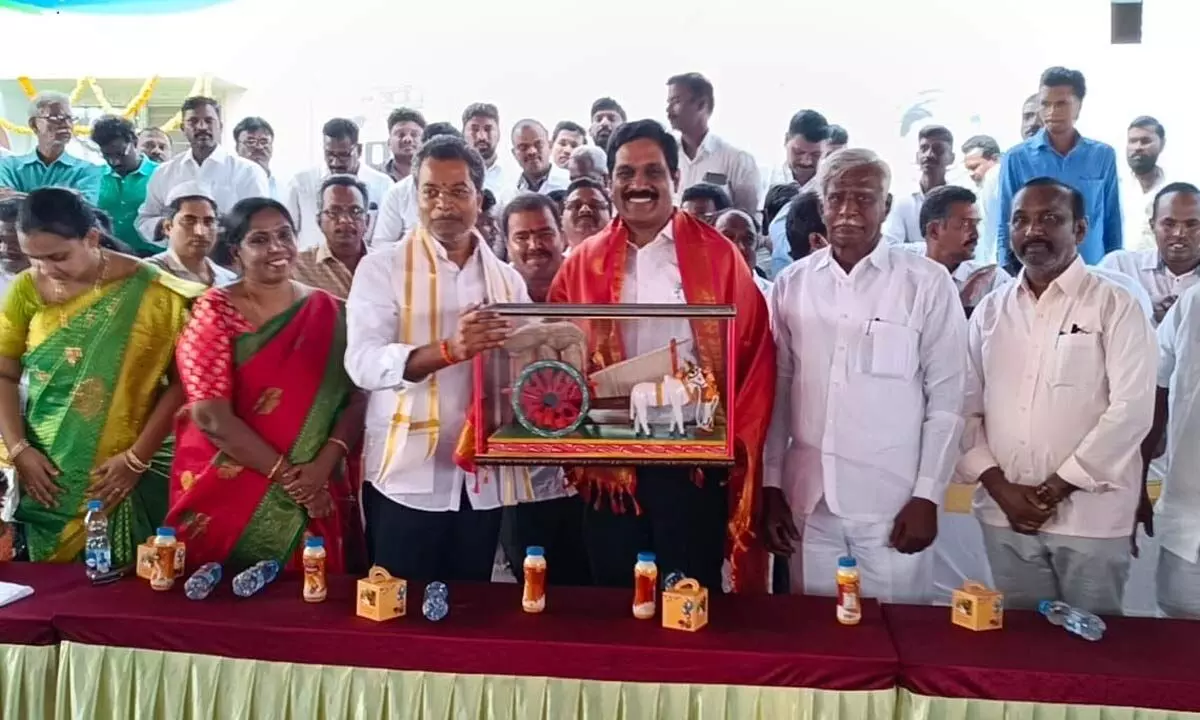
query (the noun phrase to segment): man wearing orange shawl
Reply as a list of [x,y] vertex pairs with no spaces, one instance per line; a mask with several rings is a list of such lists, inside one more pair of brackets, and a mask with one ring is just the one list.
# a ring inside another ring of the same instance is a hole
[[[754,531],[761,491],[761,453],[773,405],[775,354],[765,302],[737,249],[719,233],[674,207],[672,198],[679,179],[677,141],[655,121],[643,120],[622,125],[611,138],[608,151],[617,219],[573,250],[551,286],[550,301],[569,303],[651,303],[730,304],[736,306],[736,347],[727,349],[723,324],[713,320],[640,321],[646,329],[655,321],[654,333],[595,319],[588,324],[589,354],[595,370],[663,346],[671,339],[692,339],[698,361],[717,373],[720,388],[725,388],[726,352],[735,352],[734,404],[736,466],[730,471],[689,467],[577,468],[570,475],[589,502],[583,525],[593,578],[599,585],[630,585],[637,552],[654,551],[662,572],[682,571],[715,592],[724,586],[747,593],[766,589],[766,556]],[[732,572],[728,584],[722,582],[722,564],[728,558]]]

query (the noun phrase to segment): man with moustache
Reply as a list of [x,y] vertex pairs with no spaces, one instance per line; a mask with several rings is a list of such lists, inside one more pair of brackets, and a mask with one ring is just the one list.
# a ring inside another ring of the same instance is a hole
[[369,217],[368,211],[370,191],[361,178],[350,174],[333,174],[325,178],[317,192],[319,202],[312,221],[320,228],[323,238],[319,246],[307,248],[298,252],[294,268],[294,278],[307,285],[322,289],[344,300],[349,293],[356,268],[367,252],[366,236]]
[[[371,244],[373,248],[380,248],[400,240],[418,224],[418,205],[414,176],[410,174],[392,185],[383,197],[371,236]],[[421,145],[436,137],[445,136],[463,137],[461,132],[452,124],[445,122],[436,122],[428,125],[421,137]]]
[[582,178],[589,178],[600,184],[607,190],[610,185],[610,180],[607,170],[607,157],[604,150],[594,145],[587,145],[575,149],[569,157],[567,167],[570,182],[573,182]]
[[462,115],[462,132],[467,142],[479,152],[485,163],[485,189],[490,190],[497,199],[503,198],[516,181],[498,159],[497,150],[500,138],[499,114],[496,106],[488,103],[474,103],[466,108]]
[[672,128],[680,133],[680,191],[702,182],[714,184],[726,188],[734,206],[748,213],[757,213],[760,208],[761,181],[757,163],[751,155],[730,145],[709,130],[709,121],[715,106],[713,86],[706,78],[698,73],[688,73],[668,78],[667,116]]
[[829,139],[830,125],[822,114],[814,110],[804,109],[794,114],[788,124],[784,146],[786,157],[783,163],[772,170],[768,186],[783,185],[795,183],[803,187],[814,177],[821,158],[827,154],[825,144]]
[[519,273],[496,257],[475,228],[484,190],[485,164],[479,153],[460,138],[440,136],[425,143],[414,159],[420,223],[401,241],[359,261],[347,303],[346,370],[356,385],[369,393],[364,442],[364,511],[375,563],[410,581],[489,581],[501,523],[499,483],[477,479],[472,454],[474,428],[465,410],[473,405],[472,359],[480,353],[501,347],[512,331],[509,323],[480,305],[530,301]]
[[571,121],[561,121],[555,127],[551,135],[552,143],[551,152],[553,163],[557,167],[565,170],[572,151],[579,147],[586,145],[587,139],[586,130],[581,126]]
[[170,139],[164,131],[155,127],[148,127],[139,131],[137,135],[137,147],[146,157],[159,164],[163,163],[172,158],[172,144]]
[[268,176],[268,197],[281,201],[283,189],[271,169],[270,165],[273,155],[274,132],[272,127],[263,117],[251,116],[239,121],[232,132],[235,142],[235,149],[238,155],[259,165]]
[[192,180],[205,187],[217,204],[218,216],[228,211],[240,200],[253,197],[269,197],[268,178],[262,168],[253,162],[225,150],[220,144],[222,128],[221,108],[216,100],[201,95],[186,98],[182,105],[183,131],[189,143],[189,150],[160,165],[147,185],[146,198],[138,213],[137,228],[144,239],[153,240],[158,226],[169,214],[169,198],[176,187]]
[[1009,274],[993,263],[985,263],[975,260],[975,253],[980,239],[979,226],[981,221],[975,194],[966,188],[948,185],[933,189],[926,197],[921,209],[920,224],[924,231],[925,242],[906,246],[946,268],[953,279],[967,317],[971,316],[974,308],[986,294],[1013,280]]
[[556,190],[564,190],[570,183],[568,171],[553,164],[550,157],[549,138],[545,127],[538,121],[531,119],[522,119],[514,125],[511,137],[513,155],[522,170],[514,188],[506,188],[504,197],[498,198],[502,205],[519,192],[532,192],[545,195]]
[[591,125],[589,129],[589,133],[594,144],[599,148],[605,150],[612,135],[627,119],[625,111],[619,103],[610,97],[603,97],[596,100],[592,105],[589,116]]
[[611,221],[612,205],[611,200],[604,186],[594,180],[585,177],[573,181],[568,187],[564,205],[563,219],[566,248],[563,254],[568,254],[585,240],[598,232]]
[[910,193],[899,195],[893,203],[882,230],[885,241],[891,244],[917,243],[923,239],[923,231],[919,221],[920,211],[926,195],[935,188],[946,185],[946,172],[953,164],[955,158],[953,136],[947,128],[939,125],[931,125],[921,129],[918,134],[918,145],[916,160],[921,172],[918,188]]
[[1025,100],[1022,106],[1021,129],[1021,134],[1022,140],[1028,140],[1038,133],[1043,127],[1043,122],[1041,114],[1041,102],[1040,93],[1034,93]]
[[870,150],[847,148],[828,156],[815,178],[830,245],[795,262],[776,278],[770,300],[777,358],[776,403],[767,444],[763,535],[771,552],[788,557],[792,593],[835,595],[837,590],[833,571],[842,556],[857,557],[864,595],[885,602],[925,603],[932,590],[932,552],[926,552],[938,533],[938,507],[952,474],[963,422],[961,415],[965,377],[966,324],[952,280],[942,267],[883,240],[882,225],[889,206],[890,169]]
[[391,157],[379,167],[375,169],[387,175],[397,184],[411,176],[414,156],[421,146],[423,137],[427,124],[423,114],[416,110],[402,107],[392,111],[387,118],[387,125],[389,134],[388,145]]
[[187,182],[175,187],[168,203],[169,213],[162,226],[167,238],[167,250],[148,258],[147,262],[177,277],[211,287],[221,287],[237,281],[237,275],[211,261],[208,256],[216,242],[219,225],[216,202],[207,189],[194,182]]
[[979,191],[979,203],[981,235],[981,241],[975,252],[975,258],[982,262],[990,263],[996,261],[996,249],[997,227],[1000,221],[999,201],[1001,160],[1002,154],[999,145],[995,139],[986,135],[977,135],[970,138],[962,145],[963,163]]
[[1109,278],[1086,267],[1077,250],[1088,234],[1084,194],[1053,178],[1037,178],[1024,184],[1012,198],[1012,249],[1024,266],[1016,281],[983,299],[971,319],[969,339],[970,383],[965,408],[967,423],[958,477],[979,484],[974,504],[997,589],[1004,593],[1006,606],[1034,609],[1041,600],[1060,600],[1094,613],[1120,614],[1130,560],[1130,535],[1140,494],[1143,469],[1140,448],[1153,420],[1157,350],[1153,330],[1134,296]]
[[1122,212],[1125,224],[1124,237],[1125,249],[1135,251],[1153,250],[1156,245],[1154,233],[1152,229],[1153,200],[1159,191],[1169,183],[1164,171],[1157,163],[1165,144],[1165,129],[1155,118],[1148,116],[1139,116],[1132,121],[1127,131],[1126,158],[1132,176],[1122,183]]
[[[715,230],[675,208],[672,200],[679,183],[679,149],[674,138],[654,120],[642,120],[622,125],[609,140],[608,153],[618,219],[574,249],[551,285],[550,302],[601,303],[731,304],[737,307],[734,396],[724,400],[734,403],[736,466],[731,470],[664,467],[586,468],[572,472],[572,481],[589,502],[585,509],[584,530],[593,579],[599,585],[628,587],[632,580],[630,569],[640,551],[654,551],[661,566],[678,569],[712,591],[722,588],[722,563],[728,552],[733,590],[759,592],[766,589],[766,558],[754,534],[754,513],[761,483],[761,447],[770,413],[774,356],[765,304],[739,251]],[[589,372],[660,349],[672,338],[693,347],[691,360],[717,374],[719,388],[725,388],[724,324],[702,320],[656,319],[612,325],[611,319],[589,321]]]
[[1171,307],[1186,291],[1200,283],[1200,207],[1195,186],[1187,183],[1171,183],[1160,189],[1153,199],[1149,224],[1155,237],[1156,248],[1144,250],[1118,250],[1106,255],[1098,266],[1122,273],[1136,281],[1149,294],[1153,310],[1153,324],[1157,327]]
[[55,186],[73,189],[81,193],[87,201],[93,204],[97,201],[103,168],[67,153],[66,148],[74,136],[75,117],[68,97],[62,93],[41,92],[29,102],[28,126],[36,135],[36,148],[27,154],[0,157],[0,197],[5,189],[26,194],[42,187]]
[[379,202],[384,199],[393,184],[390,176],[361,162],[362,146],[359,141],[359,129],[353,121],[343,118],[333,118],[324,124],[322,130],[324,165],[297,174],[289,184],[286,194],[285,203],[297,227],[297,245],[300,250],[319,248],[328,235],[320,220],[322,189],[325,179],[334,175],[350,175],[358,178],[366,188],[370,204],[364,204],[365,215],[361,218],[368,238],[373,230]]
[[[1075,128],[1086,92],[1085,77],[1078,71],[1060,67],[1051,67],[1042,74],[1039,93],[1040,111],[1044,127],[1029,139],[1006,152],[1002,161],[1000,199],[1000,218],[1011,218],[1014,194],[1030,180],[1041,177],[1052,177],[1081,192],[1085,201],[1087,235],[1078,252],[1086,264],[1095,265],[1106,253],[1122,248],[1123,234],[1115,152],[1108,144],[1084,137]],[[1001,222],[998,227],[997,251],[999,263],[1007,268],[1011,256],[1009,223]]]
[[145,257],[162,252],[162,247],[142,238],[136,227],[137,212],[145,199],[148,183],[158,164],[139,151],[134,126],[128,119],[114,115],[106,115],[96,120],[92,130],[91,140],[99,148],[107,166],[103,174],[97,206],[112,218],[114,236],[138,256]]

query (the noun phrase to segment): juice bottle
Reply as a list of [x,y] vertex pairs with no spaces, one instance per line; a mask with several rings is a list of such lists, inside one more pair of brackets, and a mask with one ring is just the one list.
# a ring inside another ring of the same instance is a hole
[[634,599],[632,608],[634,617],[640,619],[653,619],[656,613],[656,600],[658,571],[655,562],[656,558],[653,553],[644,552],[638,554],[634,572],[635,588]]
[[544,548],[539,546],[530,546],[523,564],[524,572],[524,591],[522,603],[524,611],[528,613],[539,613],[544,610],[546,602],[546,579],[547,565],[544,555]]
[[857,625],[861,619],[860,577],[855,557],[843,557],[838,560],[836,577],[837,587],[837,620],[844,625]]
[[171,589],[175,581],[175,570],[176,540],[174,528],[166,527],[159,527],[154,542],[155,552],[150,581],[151,586],[154,590],[163,591]]
[[307,602],[313,603],[325,601],[327,593],[326,570],[326,551],[321,537],[309,537],[306,541],[302,559],[304,575],[303,592],[303,599]]

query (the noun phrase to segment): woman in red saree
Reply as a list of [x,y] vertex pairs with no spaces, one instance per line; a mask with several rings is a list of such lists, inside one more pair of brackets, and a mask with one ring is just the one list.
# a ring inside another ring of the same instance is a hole
[[357,503],[358,479],[356,456],[351,454],[361,439],[365,403],[342,369],[346,331],[343,304],[328,293],[296,283],[291,277],[296,251],[294,224],[285,207],[272,200],[256,197],[239,202],[230,213],[228,239],[244,270],[244,279],[226,287],[211,289],[197,301],[178,345],[177,359],[188,403],[178,422],[167,525],[173,526],[187,546],[190,566],[215,560],[234,571],[269,558],[295,569],[299,564],[302,540],[307,534],[324,537],[330,572],[360,571],[363,548],[362,529]]

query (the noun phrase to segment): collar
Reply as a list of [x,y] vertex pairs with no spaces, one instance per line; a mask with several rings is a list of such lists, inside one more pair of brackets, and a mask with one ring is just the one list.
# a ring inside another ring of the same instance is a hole
[[[692,162],[706,155],[716,152],[720,147],[720,140],[709,127],[701,141],[698,145],[694,158],[690,160]],[[682,133],[677,139],[679,146],[681,157],[686,159],[686,155],[683,151],[682,146]]]
[[[191,276],[196,276],[182,261],[168,243],[165,253],[167,263],[175,273],[182,273]],[[217,275],[215,263],[208,258],[204,258],[205,264],[211,276],[213,285],[217,285]]]
[[[1047,289],[1057,286],[1064,295],[1073,298],[1077,297],[1081,292],[1089,274],[1082,258],[1078,255],[1060,275],[1052,281]],[[1031,292],[1027,282],[1026,272],[1023,267],[1018,277],[1018,286],[1022,291]]]
[[635,252],[633,253],[644,251],[658,245],[670,245],[674,244],[673,227],[675,219],[675,215],[673,213],[671,217],[651,242],[640,248],[639,249],[631,240],[627,240],[627,247]]
[[[1033,148],[1040,150],[1046,150],[1059,154],[1050,143],[1047,129],[1043,128],[1028,141]],[[1073,152],[1084,144],[1086,140],[1078,130],[1075,131],[1076,142],[1067,154]]]
[[[429,237],[435,252],[435,259],[444,262],[450,263],[447,250],[443,244],[430,232]],[[472,254],[468,258],[467,263],[479,257],[481,247],[486,245],[486,241],[477,229],[472,229],[472,233],[475,240],[475,248]],[[322,242],[322,247],[327,248],[327,243]]]
[[36,148],[27,154],[21,157],[18,161],[21,166],[25,166],[33,164],[37,164],[49,167],[60,163],[69,167],[73,167],[81,165],[86,162],[81,159],[76,157],[65,151],[54,161],[48,164],[44,163],[38,154]]
[[[138,167],[123,177],[127,177],[135,175],[143,175],[148,176],[152,174],[157,167],[159,165],[143,153]],[[120,176],[107,163],[105,166],[105,176]]]
[[1200,276],[1200,265],[1187,273],[1184,276],[1176,275],[1166,266],[1165,261],[1157,250],[1147,250],[1142,253],[1143,256],[1140,265],[1141,270],[1156,272],[1160,272],[1175,278],[1191,275]]
[[[225,161],[229,155],[222,145],[218,144],[213,151],[205,161],[206,163],[213,161],[220,163]],[[182,155],[184,163],[189,163],[197,167],[201,167],[201,164],[196,162],[192,151],[190,148]]]
[[[337,257],[333,255],[328,243],[328,241],[324,240],[316,246],[315,260],[318,264],[327,262],[331,260],[344,265]],[[364,245],[359,259],[366,256],[367,252],[364,241]],[[437,243],[438,247],[442,247],[440,243]]]
[[[850,271],[852,272],[864,263],[868,263],[885,272],[891,269],[890,245],[881,235],[875,247],[858,265]],[[832,253],[832,247],[828,246],[818,252],[814,265],[814,269],[823,269],[835,263]]]

